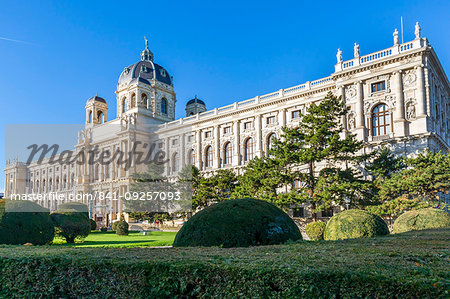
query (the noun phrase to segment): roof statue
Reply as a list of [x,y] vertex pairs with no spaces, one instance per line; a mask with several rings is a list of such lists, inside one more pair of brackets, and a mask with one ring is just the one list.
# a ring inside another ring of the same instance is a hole
[[394,41],[394,45],[398,45],[399,43],[399,38],[398,34],[399,34],[397,29],[396,28],[393,34]]
[[341,63],[343,61],[342,58],[342,51],[340,49],[339,47],[336,55],[337,59],[337,63]]
[[421,28],[418,21],[417,23],[416,21],[415,30],[415,39],[420,39],[421,37]]

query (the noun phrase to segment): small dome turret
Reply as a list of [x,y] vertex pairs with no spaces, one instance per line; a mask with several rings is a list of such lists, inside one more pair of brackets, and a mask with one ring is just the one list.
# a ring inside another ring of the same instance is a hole
[[206,111],[206,106],[205,102],[195,96],[195,97],[187,102],[186,107],[186,116],[190,116]]

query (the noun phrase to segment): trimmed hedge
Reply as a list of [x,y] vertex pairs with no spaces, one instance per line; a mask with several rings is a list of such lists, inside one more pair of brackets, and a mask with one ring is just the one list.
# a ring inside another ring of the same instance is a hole
[[114,230],[115,231],[117,235],[128,235],[129,233],[129,226],[127,222],[125,220],[123,215],[121,215],[120,220],[113,223],[112,226],[112,230]]
[[324,236],[324,240],[335,240],[359,238],[367,237],[366,238],[389,234],[389,230],[384,220],[380,217],[363,210],[351,209],[339,213],[331,218],[328,222],[325,229]]
[[324,239],[324,233],[326,225],[327,224],[321,221],[315,221],[317,222],[312,222],[306,225],[305,232],[311,240],[315,241]]
[[0,247],[0,298],[232,298],[245,297],[260,298],[449,298],[448,267],[448,241],[450,234],[448,230],[418,231],[378,238],[349,240],[332,242],[303,242],[296,244],[227,249],[223,248],[179,248],[147,249],[77,248],[12,246]]
[[89,211],[88,206],[82,203],[78,202],[67,202],[57,206],[58,211],[63,211],[68,210],[73,212],[73,211],[81,213],[87,217],[89,218]]
[[292,219],[283,211],[267,201],[252,199],[237,199],[220,202],[212,205],[195,214],[180,230],[176,235],[173,247],[198,246],[242,247],[259,245],[280,244],[290,240],[294,241],[302,239],[300,231]]
[[433,208],[426,208],[424,209],[414,210],[406,212],[399,216],[396,220],[393,225],[393,233],[401,233],[414,230],[420,230],[438,228],[450,228],[450,215],[445,211]]
[[[0,244],[20,244],[31,243],[34,245],[42,245],[51,243],[53,241],[55,233],[53,223],[49,215],[49,210],[40,206],[34,202],[28,201],[12,201],[0,200]],[[8,210],[14,210],[14,212],[8,212]],[[5,205],[9,208],[5,210]]]
[[57,235],[63,238],[65,238],[67,243],[74,243],[76,238],[83,238],[89,235],[91,231],[90,219],[85,216],[84,214],[74,210],[67,210],[57,211],[53,212],[50,216],[55,226]]

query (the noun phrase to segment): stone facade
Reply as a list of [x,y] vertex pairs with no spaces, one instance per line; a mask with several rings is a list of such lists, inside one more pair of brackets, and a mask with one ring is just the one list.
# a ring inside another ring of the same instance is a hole
[[[295,126],[309,105],[323,99],[329,91],[343,97],[350,110],[347,118],[342,120],[346,131],[357,135],[358,139],[365,141],[367,152],[381,145],[387,145],[398,154],[412,155],[426,148],[436,151],[450,152],[450,87],[448,79],[433,49],[426,38],[420,37],[420,26],[414,40],[400,44],[394,31],[394,45],[387,49],[361,56],[359,46],[355,43],[354,58],[346,61],[342,60],[342,51],[338,50],[335,71],[330,76],[207,111],[195,101],[186,109],[187,117],[174,120],[176,97],[172,81],[166,70],[153,62],[153,53],[149,52],[148,45],[141,55],[141,61],[123,70],[117,88],[117,118],[106,122],[107,103],[91,101],[86,104],[86,127],[80,134],[74,152],[96,146],[113,152],[118,149],[126,151],[131,149],[138,138],[157,140],[157,147],[163,149],[170,159],[165,168],[165,176],[174,177],[184,164],[193,163],[205,174],[212,174],[218,169],[232,169],[239,174],[252,157],[267,155],[271,142],[271,138],[280,136],[282,126]],[[114,163],[108,165],[51,165],[44,163],[27,165],[16,161],[7,163],[5,170],[6,177],[5,196],[15,193],[42,193],[53,191],[64,193],[81,193],[104,192],[108,194],[124,194],[130,187],[132,173],[144,170],[143,166],[133,163],[128,170]],[[97,213],[109,213],[114,218],[114,214],[121,211],[120,201],[108,206],[96,205]],[[307,217],[309,212],[305,209],[300,216]],[[101,112],[104,122],[95,117]]]

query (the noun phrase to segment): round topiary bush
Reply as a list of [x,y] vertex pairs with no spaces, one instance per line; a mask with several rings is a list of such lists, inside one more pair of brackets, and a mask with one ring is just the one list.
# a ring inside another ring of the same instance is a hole
[[57,206],[58,211],[71,210],[75,210],[73,211],[81,213],[84,215],[89,218],[89,211],[88,206],[82,203],[76,202],[67,202]]
[[92,231],[96,230],[97,226],[97,224],[93,219],[89,219],[90,223],[90,225],[91,231]]
[[84,214],[74,210],[65,209],[67,210],[56,211],[51,214],[50,215],[56,229],[56,234],[61,237],[66,239],[67,243],[74,243],[76,238],[83,238],[89,235],[91,228],[89,219]]
[[424,208],[426,209],[421,209],[409,211],[404,213],[397,218],[393,225],[393,233],[400,233],[409,231],[418,230],[437,228],[446,228],[450,227],[450,215],[445,211],[433,208]]
[[51,243],[53,241],[55,232],[53,223],[49,214],[49,210],[31,201],[12,201],[0,200],[0,244],[20,244],[31,243],[34,245],[42,245]]
[[236,199],[217,203],[207,207],[194,215],[187,223],[185,223],[176,236],[173,245],[174,247],[195,246],[206,246],[241,247],[260,245],[278,244],[283,243],[289,240],[298,240],[302,239],[300,231],[292,219],[284,212],[269,202],[253,199]]
[[363,210],[351,209],[342,212],[332,217],[328,222],[325,229],[324,236],[324,240],[335,240],[377,236],[389,234],[389,230],[384,220],[380,217]]
[[318,221],[314,222],[308,223],[305,229],[306,234],[307,234],[310,239],[311,240],[315,241],[324,239],[324,237],[323,237],[326,225],[327,224],[321,221]]
[[112,228],[116,233],[118,235],[128,235],[129,233],[129,226],[127,222],[125,220],[123,215],[121,215],[120,220],[115,222],[112,224]]

